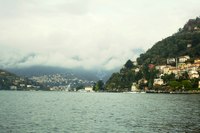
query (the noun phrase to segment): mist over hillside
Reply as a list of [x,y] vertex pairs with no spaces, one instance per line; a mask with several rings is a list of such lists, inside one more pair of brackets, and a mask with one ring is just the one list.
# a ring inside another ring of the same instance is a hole
[[44,75],[59,74],[68,73],[73,74],[78,78],[83,79],[95,81],[100,80],[107,81],[110,76],[114,72],[119,70],[117,69],[111,71],[93,70],[75,69],[68,69],[60,67],[40,66],[31,66],[33,67],[21,68],[12,68],[6,69],[9,71],[21,76],[31,77],[34,76],[40,76]]

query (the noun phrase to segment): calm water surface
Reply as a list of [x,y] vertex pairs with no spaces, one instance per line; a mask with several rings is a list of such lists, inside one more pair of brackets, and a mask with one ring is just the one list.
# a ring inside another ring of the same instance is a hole
[[163,133],[169,132],[170,133],[183,133],[185,132],[200,133],[200,95],[194,95],[146,94],[135,94],[113,93],[79,93],[57,92],[34,92],[12,91],[0,91],[0,133],[49,133],[53,132],[57,133],[91,133],[95,132],[104,133],[108,132],[121,133],[131,132],[140,133],[152,133],[156,132]]

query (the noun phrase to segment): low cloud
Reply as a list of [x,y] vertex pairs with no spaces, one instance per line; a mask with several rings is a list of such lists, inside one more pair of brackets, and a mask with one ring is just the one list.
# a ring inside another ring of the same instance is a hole
[[200,10],[198,6],[200,2],[195,0],[191,3],[186,0],[166,1],[158,2],[154,0],[150,2],[143,0],[139,1],[135,0],[122,1],[118,0],[112,0],[108,1],[102,0],[87,0],[83,1],[77,0],[72,0],[68,1],[64,0],[42,0],[44,1],[30,0],[25,1],[21,0],[14,1],[14,4],[12,0],[0,0],[0,55],[0,67],[4,68],[13,67],[27,67],[36,65],[53,66],[68,68],[100,69],[111,70],[120,67],[129,59],[136,59],[140,54],[148,49],[156,42],[176,32],[188,19],[193,18],[199,15]]

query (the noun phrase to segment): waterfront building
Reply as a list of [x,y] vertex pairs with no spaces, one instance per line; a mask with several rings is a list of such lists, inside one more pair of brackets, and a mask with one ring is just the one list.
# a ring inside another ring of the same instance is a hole
[[17,90],[17,86],[10,86],[10,89],[13,90]]
[[164,83],[163,79],[159,78],[158,79],[154,79],[154,85],[153,83],[154,87],[156,85],[163,85]]
[[198,88],[200,88],[200,82],[199,80],[199,84]]
[[25,87],[25,84],[20,84],[20,87]]
[[137,85],[134,81],[131,87],[131,91],[134,92],[138,91],[138,89],[136,85]]
[[93,87],[87,86],[86,88],[85,86],[85,91],[88,92],[93,92]]
[[31,85],[27,85],[27,88],[31,88],[33,86]]

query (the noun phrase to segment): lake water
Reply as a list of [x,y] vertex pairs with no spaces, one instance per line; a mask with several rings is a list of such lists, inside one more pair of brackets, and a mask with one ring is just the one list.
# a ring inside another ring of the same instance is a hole
[[135,133],[153,133],[157,132],[162,133],[183,133],[185,132],[200,133],[200,95],[191,94],[193,95],[159,94],[136,94],[114,93],[80,93],[58,92],[49,92],[39,91],[35,92],[13,91],[0,91],[0,133],[49,133],[53,132],[58,133],[107,133],[107,132],[122,133],[130,132]]

